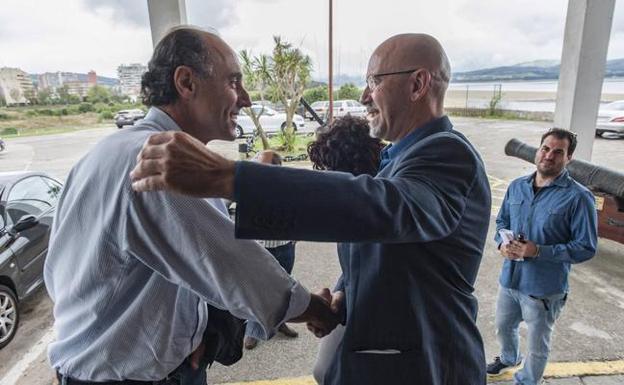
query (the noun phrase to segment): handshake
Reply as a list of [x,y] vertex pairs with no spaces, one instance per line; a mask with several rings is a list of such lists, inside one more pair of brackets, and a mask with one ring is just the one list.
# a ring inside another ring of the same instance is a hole
[[344,292],[338,291],[332,294],[329,289],[325,288],[315,294],[311,294],[310,302],[307,309],[300,315],[288,321],[296,323],[306,322],[307,327],[316,337],[320,338],[325,336],[331,332],[339,323],[342,323],[345,318]]

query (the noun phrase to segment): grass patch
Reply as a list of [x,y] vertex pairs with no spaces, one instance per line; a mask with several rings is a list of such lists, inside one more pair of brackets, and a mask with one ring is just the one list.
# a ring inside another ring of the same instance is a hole
[[[270,147],[270,149],[274,150],[279,153],[283,157],[296,157],[306,153],[307,156],[307,145],[314,140],[314,135],[296,135],[294,150],[290,152],[283,151],[283,147],[282,140],[278,135],[273,135],[268,138]],[[260,138],[256,138],[254,145],[254,151],[258,152],[263,150],[262,145]]]

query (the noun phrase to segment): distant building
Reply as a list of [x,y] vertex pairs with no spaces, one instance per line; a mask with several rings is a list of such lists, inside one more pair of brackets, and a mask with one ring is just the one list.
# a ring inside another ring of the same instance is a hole
[[38,75],[38,87],[40,90],[44,89],[48,89],[54,91],[58,88],[62,86],[63,82],[63,78],[61,72],[57,72],[51,73],[52,72],[47,72],[42,74]]
[[67,81],[63,83],[63,86],[66,86],[68,94],[78,96],[82,98],[86,97],[90,88],[95,85],[88,82],[80,81]]
[[0,97],[7,106],[18,105],[29,104],[28,96],[33,94],[34,92],[33,82],[28,74],[20,69],[4,67],[0,69]]
[[135,63],[134,64],[124,65],[123,64],[118,67],[118,75],[120,84],[121,94],[128,96],[135,101],[140,93],[142,75],[147,71],[147,67],[141,64]]
[[87,82],[92,86],[98,85],[97,84],[97,75],[95,71],[93,70],[92,70],[87,73],[88,78]]

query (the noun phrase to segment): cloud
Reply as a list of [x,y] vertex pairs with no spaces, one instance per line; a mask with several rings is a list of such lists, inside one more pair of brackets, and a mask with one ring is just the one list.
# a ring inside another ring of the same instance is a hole
[[111,20],[122,22],[129,22],[137,26],[142,26],[149,25],[149,18],[147,8],[147,1],[141,1],[133,0],[129,1],[125,0],[83,0],[85,9],[101,16],[108,14]]

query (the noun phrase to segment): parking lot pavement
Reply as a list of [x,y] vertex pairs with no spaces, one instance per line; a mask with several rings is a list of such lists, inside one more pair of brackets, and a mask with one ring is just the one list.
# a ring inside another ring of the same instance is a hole
[[[621,321],[624,307],[624,245],[601,239],[597,256],[591,261],[574,267],[570,277],[571,295],[554,334],[551,362],[615,361],[624,359],[624,325]],[[315,358],[318,341],[306,331],[304,325],[293,325],[300,335],[297,339],[288,339],[278,336],[270,341],[261,343],[254,351],[246,351],[242,361],[231,367],[213,366],[209,373],[211,383],[217,384],[259,380],[274,380],[292,378],[299,378],[307,382]],[[532,171],[534,166],[522,160],[505,156],[503,150],[505,143],[514,137],[537,147],[541,135],[550,125],[546,123],[452,118],[456,127],[471,139],[484,158],[492,189],[494,216],[497,211],[508,184],[513,179]],[[51,336],[51,302],[47,297],[45,290],[41,290],[24,304],[22,311],[22,324],[14,341],[0,352],[0,384],[5,385],[47,385],[51,383],[52,373],[47,364],[42,342]],[[42,170],[64,179],[72,165],[102,137],[117,130],[114,126],[59,135],[13,139],[7,141],[7,151],[0,153],[0,171],[19,170]],[[333,284],[339,272],[334,243],[298,242],[294,276],[313,291]],[[487,242],[475,292],[480,302],[478,324],[482,333],[488,359],[497,354],[493,324],[497,282],[501,261],[492,242]],[[593,162],[621,171],[624,163],[624,140],[610,140],[597,138],[594,147]],[[238,158],[236,143],[214,142],[211,147],[231,158]],[[582,378],[586,385],[608,385],[611,378],[618,384],[622,383],[622,376]],[[547,384],[565,385],[577,383],[552,379]]]

